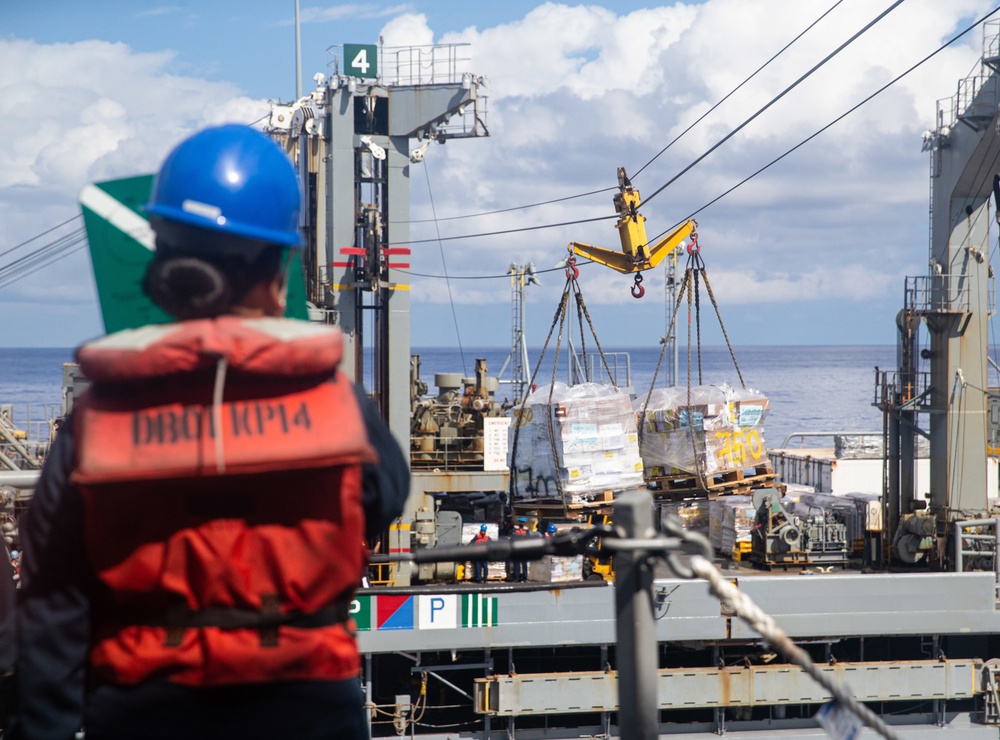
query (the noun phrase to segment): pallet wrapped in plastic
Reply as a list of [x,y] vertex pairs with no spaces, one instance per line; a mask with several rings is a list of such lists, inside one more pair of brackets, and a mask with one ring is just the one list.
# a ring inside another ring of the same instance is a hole
[[696,499],[684,501],[662,503],[660,508],[661,516],[673,516],[681,522],[685,530],[700,533],[708,537],[710,528],[710,501],[706,499]]
[[634,400],[633,407],[638,417],[645,410],[640,446],[640,455],[648,477],[676,474],[709,474],[767,464],[768,458],[763,435],[764,423],[769,410],[769,401],[762,393],[751,389],[735,389],[727,384],[694,386],[689,390],[685,387],[658,388]]
[[532,582],[551,583],[557,583],[577,581],[583,580],[583,555],[567,556],[557,556],[547,555],[538,560],[528,562],[528,580]]
[[550,386],[540,387],[528,397],[524,406],[513,410],[513,422],[508,433],[509,462],[514,476],[514,499],[531,500],[559,498],[559,483],[569,503],[585,503],[592,500],[594,494],[643,486],[643,474],[634,415],[628,395],[609,385],[586,383],[570,387],[557,381],[550,396]]
[[717,552],[731,553],[737,542],[750,542],[752,529],[755,523],[756,513],[750,496],[733,495],[711,500],[709,512],[709,539],[712,546]]

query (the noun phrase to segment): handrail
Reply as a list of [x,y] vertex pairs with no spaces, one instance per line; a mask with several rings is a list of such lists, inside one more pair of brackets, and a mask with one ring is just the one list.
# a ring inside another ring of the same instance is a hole
[[[865,432],[853,431],[844,431],[802,432],[797,431],[788,434],[784,439],[781,445],[778,449],[787,449],[791,440],[797,437],[801,438],[812,437],[858,436],[876,436],[881,439],[884,434],[880,431],[869,431]],[[801,441],[799,447],[802,447]]]
[[[1000,549],[1000,517],[990,519],[958,521],[954,522],[955,560],[955,572],[964,572],[966,560],[965,555],[980,557],[980,558],[989,556],[992,560],[995,574],[995,598],[1000,600],[1000,558],[996,557]],[[965,549],[964,543],[977,541],[993,542],[993,550],[973,550]],[[993,534],[981,534],[963,533],[962,529],[985,528],[993,528]]]
[[444,472],[503,472],[501,471],[487,471],[485,465],[485,448],[484,439],[482,435],[441,437],[434,434],[427,434],[411,431],[410,463],[412,470],[438,470]]

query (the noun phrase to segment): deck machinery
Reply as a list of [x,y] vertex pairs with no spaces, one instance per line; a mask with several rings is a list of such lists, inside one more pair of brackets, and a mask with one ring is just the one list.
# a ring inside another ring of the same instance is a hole
[[[343,72],[336,60],[329,76],[317,74],[317,90],[292,105],[274,107],[270,126],[299,164],[306,188],[307,283],[316,318],[342,327],[347,341],[344,370],[368,385],[403,448],[414,450],[414,479],[409,505],[383,544],[393,551],[455,543],[452,497],[506,491],[507,473],[489,462],[497,453],[468,446],[458,438],[497,436],[496,383],[477,365],[476,378],[441,376],[437,399],[420,400],[427,388],[410,358],[408,260],[409,178],[431,141],[487,136],[482,79],[464,70],[457,45],[390,50],[366,46],[382,58],[381,71],[359,72],[357,47],[345,48]],[[382,580],[390,586],[362,589],[352,606],[364,659],[364,679],[375,736],[551,738],[616,735],[617,688],[614,585],[601,582],[469,586],[433,570],[414,573],[399,566]],[[930,275],[907,281],[907,303],[900,317],[900,372],[882,376],[876,400],[891,420],[886,517],[902,552],[921,553],[940,568],[946,561],[955,524],[988,513],[985,470],[986,323],[990,312],[989,195],[1000,145],[997,133],[996,29],[992,28],[981,74],[965,82],[929,137],[935,183]],[[762,574],[731,563],[730,576],[801,645],[906,737],[996,737],[1000,716],[1000,623],[996,572],[905,572]],[[691,737],[706,732],[745,737],[816,737],[815,711],[830,698],[799,669],[781,663],[756,634],[721,608],[703,583],[663,575],[654,584],[661,733]],[[934,470],[932,504],[924,513],[913,504],[911,451],[918,413],[928,413]],[[922,320],[930,331],[930,347],[919,351],[915,326]],[[916,370],[918,357],[930,358],[930,378],[921,381]],[[447,441],[433,439],[444,421]]]

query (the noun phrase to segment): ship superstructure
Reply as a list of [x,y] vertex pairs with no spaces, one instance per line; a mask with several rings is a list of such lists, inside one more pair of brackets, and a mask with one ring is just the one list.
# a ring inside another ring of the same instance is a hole
[[[977,553],[991,564],[985,572],[939,572],[960,562],[955,549],[989,515],[984,396],[971,388],[986,388],[986,326],[990,313],[989,192],[973,175],[979,162],[995,160],[997,79],[988,50],[974,94],[957,98],[952,126],[941,119],[934,133],[935,182],[930,274],[907,282],[907,304],[901,316],[900,370],[881,378],[879,402],[890,420],[885,496],[861,529],[881,570],[861,574],[819,567],[764,575],[742,563],[726,563],[726,576],[776,619],[797,643],[906,737],[932,737],[946,730],[966,738],[996,737],[1000,714],[997,594],[992,548],[980,546]],[[272,115],[271,125],[299,162],[307,188],[311,256],[306,262],[309,296],[319,317],[343,327],[349,342],[347,371],[359,379],[373,377],[372,389],[399,440],[412,450],[414,481],[408,512],[389,534],[385,547],[395,553],[460,543],[462,521],[455,500],[507,491],[507,472],[497,462],[505,420],[496,398],[497,382],[478,366],[475,378],[439,373],[437,396],[421,401],[428,389],[409,350],[409,305],[405,247],[408,176],[432,140],[486,135],[478,77],[458,69],[456,48],[436,47],[395,52],[397,70],[374,77],[340,72],[318,77],[317,91]],[[542,737],[616,736],[618,701],[615,586],[603,580],[558,584],[454,583],[455,568],[397,565],[359,593],[354,605],[375,736]],[[653,585],[661,733],[684,736],[712,733],[749,737],[816,737],[814,713],[829,697],[799,668],[785,664],[755,633],[720,607],[703,582],[679,579],[662,569]],[[929,416],[931,481],[924,511],[912,485],[919,412]],[[406,78],[397,65],[415,58],[447,60],[435,79]],[[930,334],[930,375],[917,382],[915,325],[922,320]],[[934,568],[898,573],[898,552],[922,553]],[[345,48],[344,62],[357,58],[357,47]],[[374,367],[365,367],[368,346]]]

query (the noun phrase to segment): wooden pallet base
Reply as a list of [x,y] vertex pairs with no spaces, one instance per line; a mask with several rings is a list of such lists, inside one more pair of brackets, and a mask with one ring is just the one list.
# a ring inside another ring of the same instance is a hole
[[590,500],[586,501],[564,503],[561,499],[553,498],[528,500],[522,499],[515,499],[511,505],[515,515],[537,514],[541,516],[549,516],[566,513],[583,517],[596,512],[609,511],[614,499],[614,492],[609,490],[594,494]]
[[769,463],[746,468],[727,470],[705,475],[703,479],[691,474],[674,474],[647,478],[647,484],[653,491],[657,498],[675,498],[694,494],[710,498],[725,495],[748,495],[753,489],[769,487],[774,488],[781,486],[777,482],[777,476],[773,471]]

